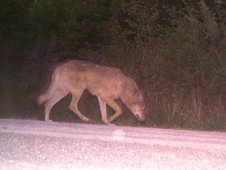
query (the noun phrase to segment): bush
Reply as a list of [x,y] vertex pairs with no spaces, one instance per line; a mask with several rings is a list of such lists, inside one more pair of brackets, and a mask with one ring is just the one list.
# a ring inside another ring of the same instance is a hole
[[[198,11],[188,7],[188,14],[176,19],[172,20],[173,28],[168,30],[163,39],[162,36],[158,38],[150,38],[145,41],[139,41],[142,39],[135,39],[135,42],[130,43],[127,41],[126,47],[117,42],[110,47],[102,49],[102,53],[106,54],[102,61],[103,63],[113,65],[119,67],[132,77],[137,80],[139,85],[145,89],[145,95],[148,115],[154,124],[161,126],[172,127],[194,128],[209,129],[210,127],[220,129],[225,129],[226,118],[224,101],[226,97],[225,84],[224,60],[225,54],[225,46],[222,46],[223,36],[223,31],[214,13],[204,3],[199,6]],[[143,35],[144,31],[142,29],[140,34],[138,29],[138,35]]]

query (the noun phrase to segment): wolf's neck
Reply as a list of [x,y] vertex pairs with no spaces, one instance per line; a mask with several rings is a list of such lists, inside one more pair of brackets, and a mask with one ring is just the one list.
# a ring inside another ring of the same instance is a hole
[[127,107],[130,107],[131,103],[133,103],[135,94],[136,93],[138,89],[136,84],[132,79],[128,78],[125,89],[125,91],[121,96],[121,98],[124,104],[126,104]]
[[122,102],[128,107],[129,110],[130,108],[130,104],[131,106],[130,102],[131,104],[131,98],[130,97],[126,95],[122,95],[121,98]]

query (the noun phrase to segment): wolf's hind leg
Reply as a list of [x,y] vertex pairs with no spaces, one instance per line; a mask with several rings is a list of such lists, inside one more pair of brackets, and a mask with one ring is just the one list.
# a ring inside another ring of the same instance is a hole
[[106,106],[106,102],[103,100],[102,99],[99,95],[98,98],[101,114],[102,118],[102,120],[105,124],[109,124],[109,119],[108,121]]
[[83,92],[83,90],[78,93],[73,92],[72,95],[72,99],[70,104],[69,109],[74,112],[77,116],[85,122],[89,122],[91,120],[84,115],[78,110],[78,102]]
[[50,112],[53,106],[64,97],[69,93],[66,91],[59,91],[61,90],[57,91],[56,89],[56,93],[55,91],[54,95],[50,96],[48,96],[48,100],[45,104],[45,121],[49,121],[50,120],[49,118]]

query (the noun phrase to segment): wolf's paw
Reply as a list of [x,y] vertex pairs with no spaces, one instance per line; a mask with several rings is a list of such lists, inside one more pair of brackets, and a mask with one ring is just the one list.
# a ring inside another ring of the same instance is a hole
[[109,123],[115,119],[113,118],[115,117],[111,116],[109,118]]
[[45,122],[54,122],[52,120],[48,119],[46,119]]
[[84,118],[83,121],[89,123],[93,122],[92,121],[92,120],[88,118]]
[[110,124],[110,121],[107,119],[102,119],[102,121],[106,124]]
[[109,122],[107,125],[110,126],[117,126],[114,124]]

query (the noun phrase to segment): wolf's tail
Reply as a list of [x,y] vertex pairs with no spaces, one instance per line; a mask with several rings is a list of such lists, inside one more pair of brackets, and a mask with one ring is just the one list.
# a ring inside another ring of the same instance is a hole
[[47,101],[48,95],[47,94],[43,94],[39,96],[38,99],[38,105],[41,105]]

